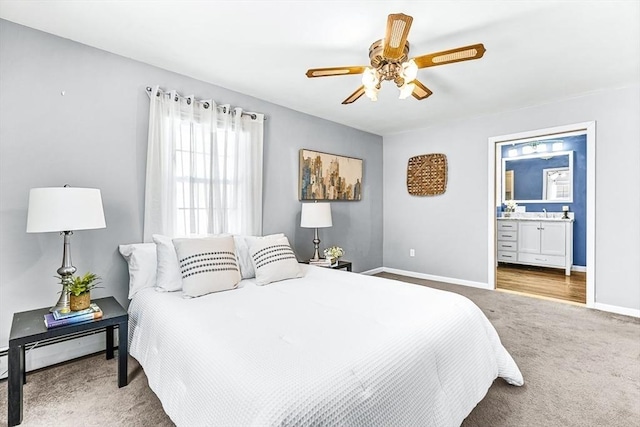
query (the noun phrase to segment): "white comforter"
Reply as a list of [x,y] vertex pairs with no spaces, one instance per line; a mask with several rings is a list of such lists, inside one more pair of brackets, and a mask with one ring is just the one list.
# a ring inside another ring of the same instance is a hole
[[160,399],[167,414],[180,426],[458,426],[484,396],[495,378],[502,377],[511,384],[523,385],[523,378],[513,359],[502,345],[494,328],[476,305],[459,295],[405,283],[317,267],[304,266],[305,278],[258,286],[251,280],[242,281],[239,289],[212,294],[193,299],[183,299],[180,293],[161,293],[148,288],[137,293],[130,305],[130,352],[143,366],[151,387]]

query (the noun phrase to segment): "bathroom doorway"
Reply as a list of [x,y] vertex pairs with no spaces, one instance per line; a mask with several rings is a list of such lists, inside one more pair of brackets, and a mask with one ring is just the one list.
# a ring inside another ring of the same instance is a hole
[[594,266],[595,202],[595,121],[489,138],[489,285],[496,289],[527,294],[593,306],[595,297]]

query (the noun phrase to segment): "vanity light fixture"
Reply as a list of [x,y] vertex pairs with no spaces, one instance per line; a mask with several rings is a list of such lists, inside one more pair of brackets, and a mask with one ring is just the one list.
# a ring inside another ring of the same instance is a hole
[[525,155],[534,153],[535,151],[534,147],[530,145],[527,145],[522,147],[522,154],[524,154]]
[[560,142],[553,142],[552,145],[552,151],[562,151],[564,147],[562,141],[558,141]]
[[513,148],[508,150],[508,156],[511,157],[516,157],[518,155],[518,151],[517,148]]
[[547,152],[548,148],[547,144],[543,143],[541,143],[538,141],[534,141],[522,146],[522,154],[524,155],[538,153],[543,152]]

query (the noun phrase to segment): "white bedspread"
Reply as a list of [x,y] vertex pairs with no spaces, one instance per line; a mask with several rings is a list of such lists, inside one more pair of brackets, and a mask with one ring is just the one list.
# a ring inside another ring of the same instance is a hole
[[193,299],[183,299],[180,293],[161,293],[148,288],[138,292],[130,306],[130,353],[142,364],[152,389],[160,399],[166,412],[178,426],[458,426],[484,396],[498,375],[513,385],[523,385],[523,378],[513,359],[502,345],[494,328],[476,305],[462,296],[406,283],[317,267],[303,266],[307,276],[260,287],[245,279],[238,289],[208,295]]

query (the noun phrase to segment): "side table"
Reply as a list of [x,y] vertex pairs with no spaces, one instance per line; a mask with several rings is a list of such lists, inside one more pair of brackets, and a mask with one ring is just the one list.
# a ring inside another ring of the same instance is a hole
[[106,329],[106,358],[111,360],[114,356],[114,328],[118,327],[118,386],[123,387],[128,384],[127,373],[128,341],[128,312],[112,297],[91,300],[101,308],[104,317],[92,321],[47,329],[44,323],[44,314],[49,312],[49,307],[14,314],[9,341],[8,364],[8,425],[11,427],[22,423],[23,403],[23,385],[26,381],[25,358],[25,347],[29,344],[39,342],[39,345],[45,345],[52,339],[65,336],[71,337],[82,332]]

